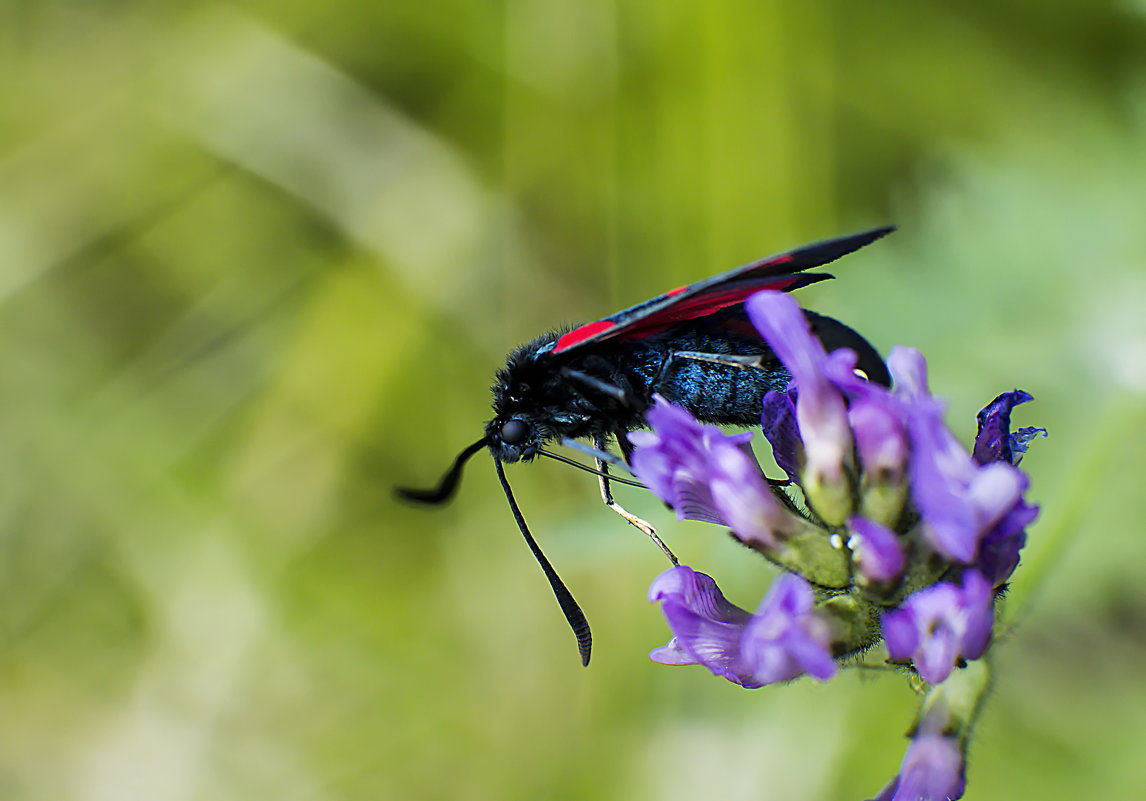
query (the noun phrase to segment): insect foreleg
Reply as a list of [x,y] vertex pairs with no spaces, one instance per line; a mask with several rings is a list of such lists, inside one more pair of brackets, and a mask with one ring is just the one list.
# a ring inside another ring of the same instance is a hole
[[627,432],[618,432],[616,438],[626,464],[632,465],[632,455],[635,447],[627,438]]
[[743,369],[755,369],[762,370],[766,369],[763,354],[744,355],[707,353],[694,351],[673,351],[665,360],[658,374],[654,380],[653,385],[658,392],[662,391],[665,383],[669,376],[676,360],[687,360],[715,364]]
[[[602,499],[607,506],[645,534],[650,537],[668,558],[674,566],[679,564],[677,558],[659,537],[653,527],[642,519],[630,513],[613,499],[608,474],[608,463],[599,457],[595,457],[596,466],[601,474],[598,478]],[[604,437],[595,437],[594,442],[597,449],[603,451],[607,451],[607,443]]]
[[610,398],[625,406],[632,406],[632,394],[621,387],[594,377],[584,372],[564,367],[559,373],[564,377],[600,394]]

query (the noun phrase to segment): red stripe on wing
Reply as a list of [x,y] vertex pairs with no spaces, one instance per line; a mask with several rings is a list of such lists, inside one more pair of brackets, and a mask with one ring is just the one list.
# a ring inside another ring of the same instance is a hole
[[553,351],[558,352],[574,346],[580,343],[616,326],[616,322],[605,319],[583,325],[564,334],[558,339]]

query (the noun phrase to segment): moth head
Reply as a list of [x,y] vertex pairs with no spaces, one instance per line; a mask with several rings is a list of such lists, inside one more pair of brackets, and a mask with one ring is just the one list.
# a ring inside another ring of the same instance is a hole
[[529,461],[533,459],[545,438],[537,425],[526,416],[518,414],[506,417],[499,416],[488,422],[485,431],[489,447],[495,458],[503,462],[511,463],[523,460]]

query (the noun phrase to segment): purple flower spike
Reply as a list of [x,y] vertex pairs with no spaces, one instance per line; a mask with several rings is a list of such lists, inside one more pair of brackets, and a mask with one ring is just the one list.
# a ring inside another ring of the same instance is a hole
[[852,517],[847,524],[854,534],[849,544],[855,554],[861,573],[870,581],[881,583],[889,583],[901,575],[905,566],[905,556],[897,534],[884,526],[862,517]]
[[905,755],[900,772],[892,781],[873,801],[953,801],[962,798],[965,786],[964,773],[964,760],[957,738],[943,735],[937,732],[921,732],[912,741]]
[[804,487],[817,511],[828,522],[841,523],[850,510],[846,490],[844,466],[853,446],[844,398],[824,373],[824,366],[828,358],[820,342],[812,335],[806,319],[795,300],[782,292],[762,291],[750,297],[745,304],[750,319],[791,374],[798,390],[796,413],[805,453]]
[[777,579],[756,614],[752,615],[727,601],[711,578],[679,565],[659,576],[650,589],[650,600],[660,603],[674,637],[665,647],[654,650],[650,655],[653,660],[666,664],[702,664],[714,673],[749,689],[793,679],[806,673],[820,679],[832,678],[837,669],[829,649],[830,632],[828,624],[814,613],[814,594],[809,584],[794,574],[786,574]]
[[946,679],[959,659],[976,659],[982,655],[989,642],[993,623],[992,586],[976,571],[967,571],[964,575],[962,587],[946,582],[930,586],[909,596],[900,609],[884,614],[883,633],[891,659],[899,661],[911,659],[920,675],[930,684],[937,684]]

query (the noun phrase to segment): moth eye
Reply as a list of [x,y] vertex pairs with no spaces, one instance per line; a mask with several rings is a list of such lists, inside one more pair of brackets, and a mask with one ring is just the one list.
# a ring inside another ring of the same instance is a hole
[[503,442],[510,445],[516,445],[524,442],[527,437],[529,430],[528,425],[519,419],[511,419],[504,424],[501,429],[500,437]]

